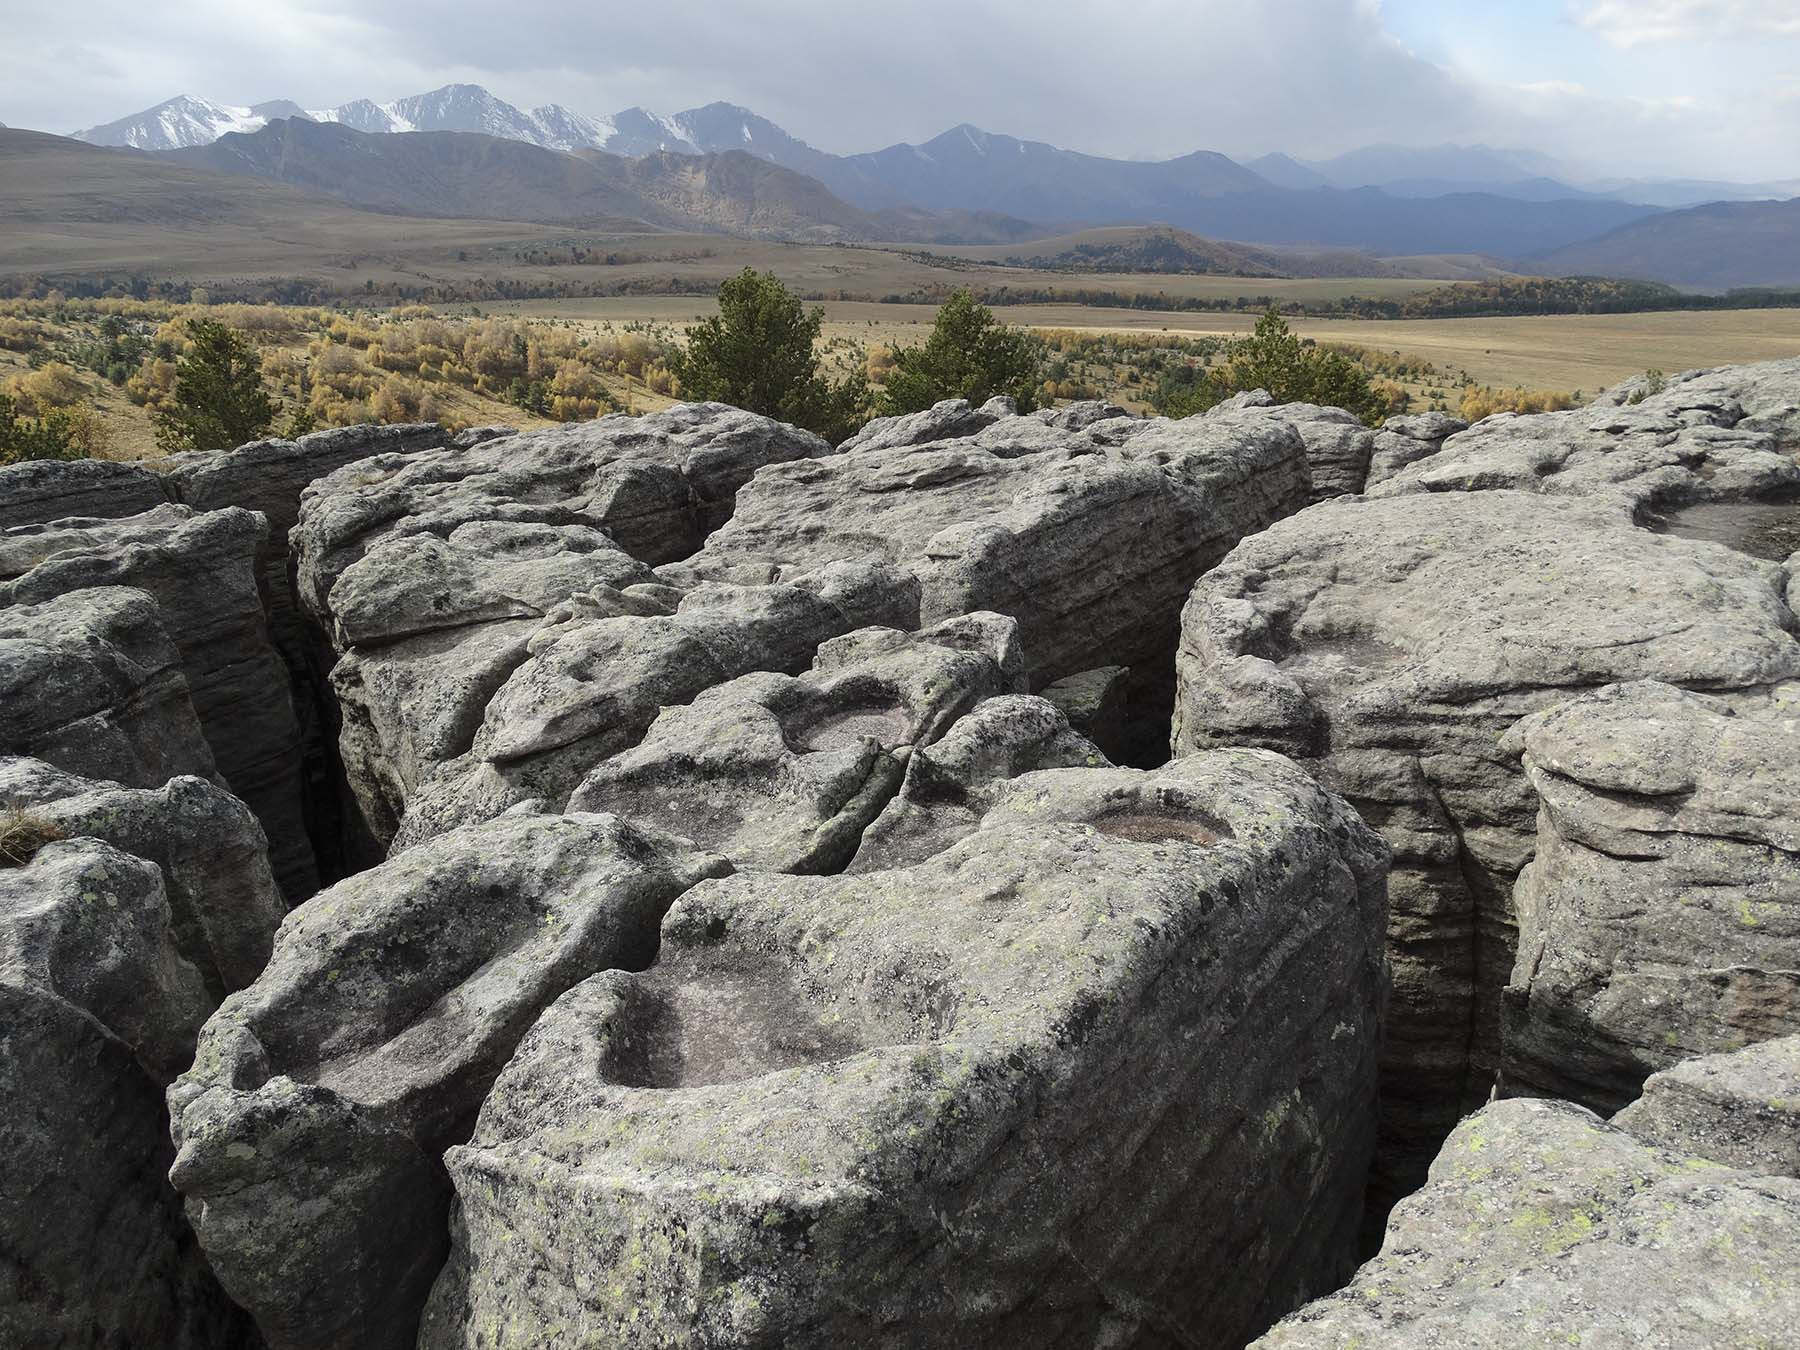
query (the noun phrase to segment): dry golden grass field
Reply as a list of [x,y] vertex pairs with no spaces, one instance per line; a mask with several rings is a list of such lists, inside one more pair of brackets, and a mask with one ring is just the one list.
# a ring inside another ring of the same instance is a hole
[[[1672,372],[1698,367],[1800,356],[1800,308],[1614,315],[1382,321],[1293,319],[1290,325],[1304,336],[1397,352],[1468,373],[1482,384],[1592,393],[1649,368]],[[1168,333],[1192,336],[1244,333],[1254,326],[1255,315],[1187,315],[1066,305],[1020,305],[997,310],[1008,323],[1039,328]],[[561,318],[585,325],[646,321],[678,326],[715,311],[711,301],[701,297],[632,297],[618,299],[522,302],[484,306],[485,312]],[[936,311],[933,306],[827,301],[825,336],[850,336],[870,344],[901,345],[922,340]],[[1349,283],[1313,280],[1296,285],[1329,286]],[[1175,280],[1218,281],[1233,279],[1194,277]]]

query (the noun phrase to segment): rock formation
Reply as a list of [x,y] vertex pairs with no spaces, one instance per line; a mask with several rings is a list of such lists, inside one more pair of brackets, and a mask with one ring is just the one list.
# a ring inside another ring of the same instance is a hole
[[0,1214],[0,1343],[19,1347],[164,1346],[187,1350],[254,1344],[253,1334],[201,1262],[165,1174],[171,1154],[160,1091],[192,1054],[196,1032],[211,1006],[200,974],[177,953],[159,867],[94,838],[49,839],[62,821],[32,817],[28,825],[40,847],[7,850],[0,864]]
[[1371,489],[1391,478],[1408,465],[1437,454],[1449,437],[1469,429],[1469,424],[1444,412],[1429,412],[1422,414],[1387,418],[1373,441],[1364,485],[1355,491]]
[[1344,1267],[1361,1207],[1381,988],[1381,846],[1350,812],[1277,757],[1240,751],[1197,758],[1155,774],[1081,768],[1028,775],[1033,804],[990,815],[978,832],[914,869],[820,878],[748,874],[696,886],[669,911],[660,962],[648,975],[600,974],[568,992],[541,1018],[489,1094],[471,1142],[446,1155],[457,1193],[453,1251],[424,1318],[421,1347],[541,1345],[572,1325],[593,1342],[624,1346],[1235,1343]]
[[489,1086],[539,1012],[567,988],[599,970],[643,968],[655,955],[658,923],[674,898],[700,878],[727,870],[723,861],[675,849],[610,816],[513,814],[451,834],[319,893],[288,916],[263,975],[223,1003],[202,1030],[195,1062],[168,1093],[177,1152],[171,1176],[222,1284],[254,1317],[273,1350],[354,1345],[374,1350],[411,1345],[420,1305],[443,1257],[448,1186],[438,1160],[444,1148],[465,1138]]
[[1762,1176],[1800,1177],[1800,1036],[1787,1036],[1737,1051],[1693,1058],[1649,1077],[1639,1098],[1612,1118],[1615,1124],[1651,1144],[1685,1151]]
[[154,790],[74,777],[37,760],[0,757],[0,803],[25,812],[59,837],[97,839],[159,867],[170,912],[170,935],[181,957],[196,968],[212,1002],[254,980],[267,962],[274,934],[286,909],[271,873],[264,834],[245,804],[213,784],[195,777],[176,777]]
[[1305,443],[1290,423],[1266,417],[1241,421],[1134,419],[1102,407],[997,420],[972,438],[872,449],[765,469],[739,495],[737,512],[691,560],[658,571],[678,584],[704,577],[762,584],[848,558],[877,557],[918,578],[923,623],[985,609],[1016,617],[1033,666],[1033,688],[1107,664],[1128,664],[1140,678],[1135,697],[1140,720],[1166,717],[1166,669],[1175,638],[1174,614],[1194,579],[1244,537],[1304,504],[1309,488]]
[[1800,686],[1778,686],[1769,697],[1715,698],[1645,681],[1606,688],[1527,718],[1508,734],[1508,748],[1518,750],[1540,805],[1535,858],[1522,874],[1515,895],[1521,933],[1506,1006],[1504,1070],[1508,1088],[1568,1098],[1600,1111],[1615,1111],[1636,1096],[1647,1074],[1689,1058],[1800,1031],[1800,732],[1793,719]]
[[1742,1171],[1643,1142],[1573,1105],[1544,1100],[1494,1104],[1458,1127],[1434,1162],[1427,1187],[1395,1208],[1382,1254],[1365,1265],[1348,1287],[1291,1315],[1255,1345],[1257,1350],[1388,1349],[1441,1345],[1487,1350],[1556,1345],[1724,1347],[1785,1344],[1800,1320],[1800,1180]]
[[1015,691],[1024,680],[1014,621],[996,615],[970,615],[910,635],[891,629],[864,629],[822,644],[807,675],[795,678],[768,671],[745,675],[701,693],[691,704],[664,709],[639,745],[599,764],[569,798],[569,810],[613,813],[653,826],[729,858],[738,869],[810,873],[839,872],[856,852],[865,830],[898,791],[910,756],[931,745],[982,699]]
[[1623,495],[1642,511],[1663,511],[1705,502],[1800,499],[1800,469],[1791,452],[1800,442],[1800,360],[1681,378],[1663,392],[1636,402],[1604,400],[1588,408],[1533,416],[1497,415],[1443,441],[1438,451],[1371,483],[1371,496],[1503,488],[1561,495],[1606,491]]
[[1651,678],[1716,691],[1763,692],[1800,674],[1800,652],[1779,569],[1729,551],[1635,529],[1623,504],[1495,491],[1322,503],[1247,540],[1197,586],[1184,614],[1175,738],[1177,754],[1230,744],[1266,745],[1305,762],[1379,828],[1395,851],[1389,926],[1396,992],[1387,1029],[1385,1194],[1406,1192],[1462,1109],[1487,1097],[1500,1061],[1500,1001],[1517,949],[1510,892],[1535,847],[1537,800],[1502,738],[1519,718],[1606,682]]
[[0,466],[0,529],[44,523],[71,517],[108,518],[133,516],[170,500],[160,478],[142,466],[113,461],[87,460],[43,460]]
[[233,507],[197,514],[189,507],[165,505],[142,514],[114,520],[78,518],[0,531],[0,606],[40,603],[68,592],[106,586],[137,587],[158,601],[165,627],[178,650],[193,706],[221,777],[256,814],[268,836],[275,875],[290,898],[300,899],[317,888],[317,870],[303,814],[299,727],[294,714],[287,671],[271,646],[257,579],[257,556],[267,536],[267,523],[259,514]]
[[0,613],[0,753],[35,757],[69,773],[139,787],[156,787],[182,774],[214,779],[215,762],[199,727],[177,651],[164,628],[164,616],[145,592],[119,586],[67,592],[40,604],[15,604]]

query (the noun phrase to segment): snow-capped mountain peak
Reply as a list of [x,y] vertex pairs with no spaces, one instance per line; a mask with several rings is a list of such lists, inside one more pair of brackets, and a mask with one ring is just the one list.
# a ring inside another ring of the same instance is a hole
[[131,147],[149,152],[209,144],[226,133],[257,131],[270,119],[253,108],[221,104],[189,95],[179,95],[141,113],[76,134],[79,138],[96,144]]

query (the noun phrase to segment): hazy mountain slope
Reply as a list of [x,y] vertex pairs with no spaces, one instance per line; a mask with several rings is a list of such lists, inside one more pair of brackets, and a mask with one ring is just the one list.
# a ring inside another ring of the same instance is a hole
[[937,239],[947,237],[1014,240],[1036,233],[1026,222],[864,212],[838,199],[814,179],[738,151],[708,155],[654,154],[633,160],[586,148],[569,155],[512,140],[465,132],[362,133],[345,126],[289,118],[254,133],[228,135],[211,145],[167,152],[167,158],[192,166],[278,181],[368,209],[420,216],[715,231],[754,237],[806,240]]
[[1548,253],[1538,260],[1544,269],[1563,275],[1602,275],[1645,279],[1711,290],[1764,285],[1800,287],[1800,198],[1779,202],[1715,203],[1657,216]]
[[[1008,258],[1033,267],[1100,272],[1220,274],[1254,276],[1291,276],[1291,261],[1247,245],[1203,238],[1190,232],[1164,227],[1113,227],[1032,242],[1009,254]],[[1363,260],[1375,267],[1373,259]]]
[[277,181],[369,209],[408,215],[567,222],[639,222],[670,228],[690,223],[635,192],[627,180],[627,161],[605,155],[591,161],[492,136],[441,131],[373,134],[338,125],[287,118],[254,133],[227,135],[211,145],[167,152],[166,158],[195,167]]
[[1316,169],[1288,155],[1276,152],[1243,162],[1246,167],[1276,187],[1299,190],[1305,190],[1329,186],[1329,180]]

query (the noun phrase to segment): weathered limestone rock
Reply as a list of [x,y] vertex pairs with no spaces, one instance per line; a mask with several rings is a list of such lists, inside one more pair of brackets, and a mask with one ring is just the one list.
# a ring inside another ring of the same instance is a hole
[[898,792],[910,755],[936,741],[983,698],[1014,692],[1024,683],[1024,664],[1013,621],[998,615],[969,615],[911,635],[891,629],[864,629],[821,644],[808,674],[795,678],[767,671],[746,675],[705,691],[688,705],[665,708],[639,745],[599,764],[568,799],[571,811],[608,812],[651,826],[728,857],[737,868],[816,874],[840,870],[856,852],[864,830]]
[[1043,688],[1040,694],[1061,712],[1075,732],[1101,748],[1110,758],[1123,763],[1132,749],[1126,717],[1126,703],[1129,691],[1130,669],[1122,666],[1107,666],[1069,676]]
[[1491,1350],[1568,1345],[1676,1349],[1791,1345],[1800,1311],[1800,1181],[1740,1171],[1644,1144],[1574,1105],[1544,1101],[1507,1101],[1489,1107],[1457,1128],[1432,1166],[1429,1186],[1395,1208],[1381,1255],[1363,1266],[1349,1287],[1298,1310],[1255,1344],[1258,1350],[1410,1350],[1429,1345]]
[[565,1336],[613,1346],[1232,1345],[1346,1270],[1371,1138],[1375,1040],[1382,994],[1382,848],[1351,811],[1278,757],[1239,751],[1198,758],[1154,776],[1086,769],[1037,774],[1041,815],[1017,811],[915,869],[826,878],[748,874],[695,887],[669,911],[660,962],[648,975],[602,974],[570,990],[540,1020],[487,1096],[473,1140],[446,1155],[457,1193],[452,1254],[423,1319],[421,1347],[538,1346]]
[[736,491],[762,466],[829,455],[832,449],[818,437],[788,425],[719,404],[683,404],[643,418],[620,415],[402,458],[376,456],[350,466],[308,489],[301,530],[302,594],[318,614],[329,585],[306,570],[324,568],[333,575],[383,533],[448,533],[457,524],[481,519],[587,526],[603,530],[630,554],[652,564],[686,557],[730,515]]
[[1178,754],[1226,744],[1262,745],[1291,754],[1348,797],[1394,848],[1389,934],[1396,992],[1386,1032],[1385,1139],[1378,1195],[1408,1192],[1462,1108],[1486,1097],[1500,1060],[1500,1003],[1517,947],[1511,900],[1514,881],[1536,846],[1537,800],[1502,736],[1520,717],[1607,682],[1651,678],[1720,692],[1765,690],[1800,674],[1796,619],[1782,600],[1782,571],[1734,552],[1634,529],[1622,503],[1495,492],[1324,503],[1247,540],[1197,586],[1184,616],[1174,743]]
[[153,788],[182,773],[214,779],[215,762],[196,718],[177,650],[163,627],[164,616],[148,594],[129,588],[108,587],[64,593],[41,604],[16,604],[0,611],[0,753],[31,756],[75,775]]
[[973,436],[1015,410],[1011,407],[999,408],[997,399],[976,409],[967,399],[943,400],[921,412],[874,419],[838,447],[842,453],[882,450]]
[[199,1026],[211,1006],[198,973],[176,953],[159,869],[93,838],[45,843],[24,866],[0,866],[0,1251],[0,1344],[23,1347],[163,1346],[199,1350],[256,1342],[199,1257],[165,1174],[171,1153],[160,1090],[190,1057]]
[[938,743],[915,750],[907,762],[901,790],[865,832],[848,871],[865,872],[914,865],[942,852],[977,829],[1012,780],[1043,769],[1112,767],[1096,746],[1073,730],[1059,708],[1044,698],[1021,695],[987,699],[958,721]]
[[194,1065],[169,1091],[177,1154],[171,1175],[221,1282],[251,1312],[272,1347],[410,1347],[421,1303],[443,1258],[449,1187],[438,1159],[444,1148],[465,1138],[489,1086],[539,1012],[568,987],[600,970],[646,966],[656,952],[658,922],[676,896],[699,879],[728,870],[721,860],[682,852],[610,817],[513,814],[445,837],[324,891],[289,914],[263,976],[225,1001],[203,1029]]
[[1209,417],[1240,420],[1247,416],[1283,419],[1293,425],[1305,443],[1312,484],[1309,502],[1325,501],[1337,496],[1360,494],[1367,483],[1376,435],[1358,416],[1343,409],[1302,403],[1291,403],[1252,408],[1221,406],[1207,412]]
[[1409,465],[1437,454],[1449,437],[1469,429],[1469,423],[1445,413],[1435,412],[1389,418],[1374,438],[1365,481],[1365,491],[1390,478]]
[[1643,511],[1663,511],[1695,503],[1800,499],[1800,469],[1791,452],[1800,441],[1800,415],[1793,406],[1800,383],[1800,361],[1776,364],[1773,375],[1759,376],[1757,367],[1732,368],[1713,378],[1688,380],[1637,404],[1603,403],[1564,412],[1524,416],[1506,414],[1490,417],[1443,442],[1439,452],[1399,470],[1370,490],[1373,496],[1503,488],[1566,496],[1615,491]]
[[1625,381],[1596,399],[1594,407],[1638,407],[1679,412],[1701,410],[1717,412],[1727,418],[1739,418],[1736,424],[1742,429],[1770,432],[1783,447],[1791,448],[1800,443],[1800,358],[1690,371],[1665,378],[1663,390],[1653,393],[1645,376]]
[[178,776],[157,789],[133,788],[71,776],[37,760],[0,756],[0,803],[23,808],[65,837],[95,838],[160,867],[170,913],[170,930],[178,953],[198,970],[212,1003],[254,980],[268,960],[273,937],[286,909],[270,870],[263,830],[242,802],[206,780]]
[[1636,1097],[1647,1074],[1689,1058],[1800,1031],[1800,686],[1780,686],[1772,699],[1738,698],[1740,706],[1650,681],[1610,687],[1536,714],[1507,734],[1540,801],[1536,855],[1517,885],[1518,953],[1506,995],[1504,1074],[1508,1089],[1568,1098],[1597,1110],[1615,1111]]
[[154,597],[163,611],[165,627],[179,651],[192,702],[221,776],[259,818],[269,839],[271,865],[286,894],[297,901],[317,888],[317,870],[303,814],[299,751],[300,733],[291,698],[287,670],[271,645],[256,575],[257,555],[267,537],[267,523],[257,513],[230,507],[197,515],[188,506],[164,505],[144,514],[118,520],[72,519],[0,532],[0,605],[40,603],[67,592],[102,586],[132,586]]
[[757,583],[785,578],[842,559],[874,557],[903,568],[919,578],[923,623],[984,609],[1016,617],[1034,666],[1034,687],[1109,663],[1160,670],[1174,644],[1174,614],[1192,581],[1240,539],[1303,504],[1308,484],[1304,442],[1290,424],[1271,418],[1242,423],[1104,418],[1075,431],[1030,416],[1000,420],[969,440],[868,451],[766,468],[739,495],[737,512],[690,562],[660,571],[674,580],[707,577]]
[[32,461],[0,467],[0,529],[42,523],[72,517],[130,517],[165,503],[170,499],[159,477],[141,466],[119,462],[82,459],[69,461]]
[[1800,1177],[1800,1036],[1787,1036],[1737,1051],[1691,1059],[1647,1079],[1642,1096],[1613,1117],[1613,1123],[1648,1143],[1693,1154],[1759,1175]]

